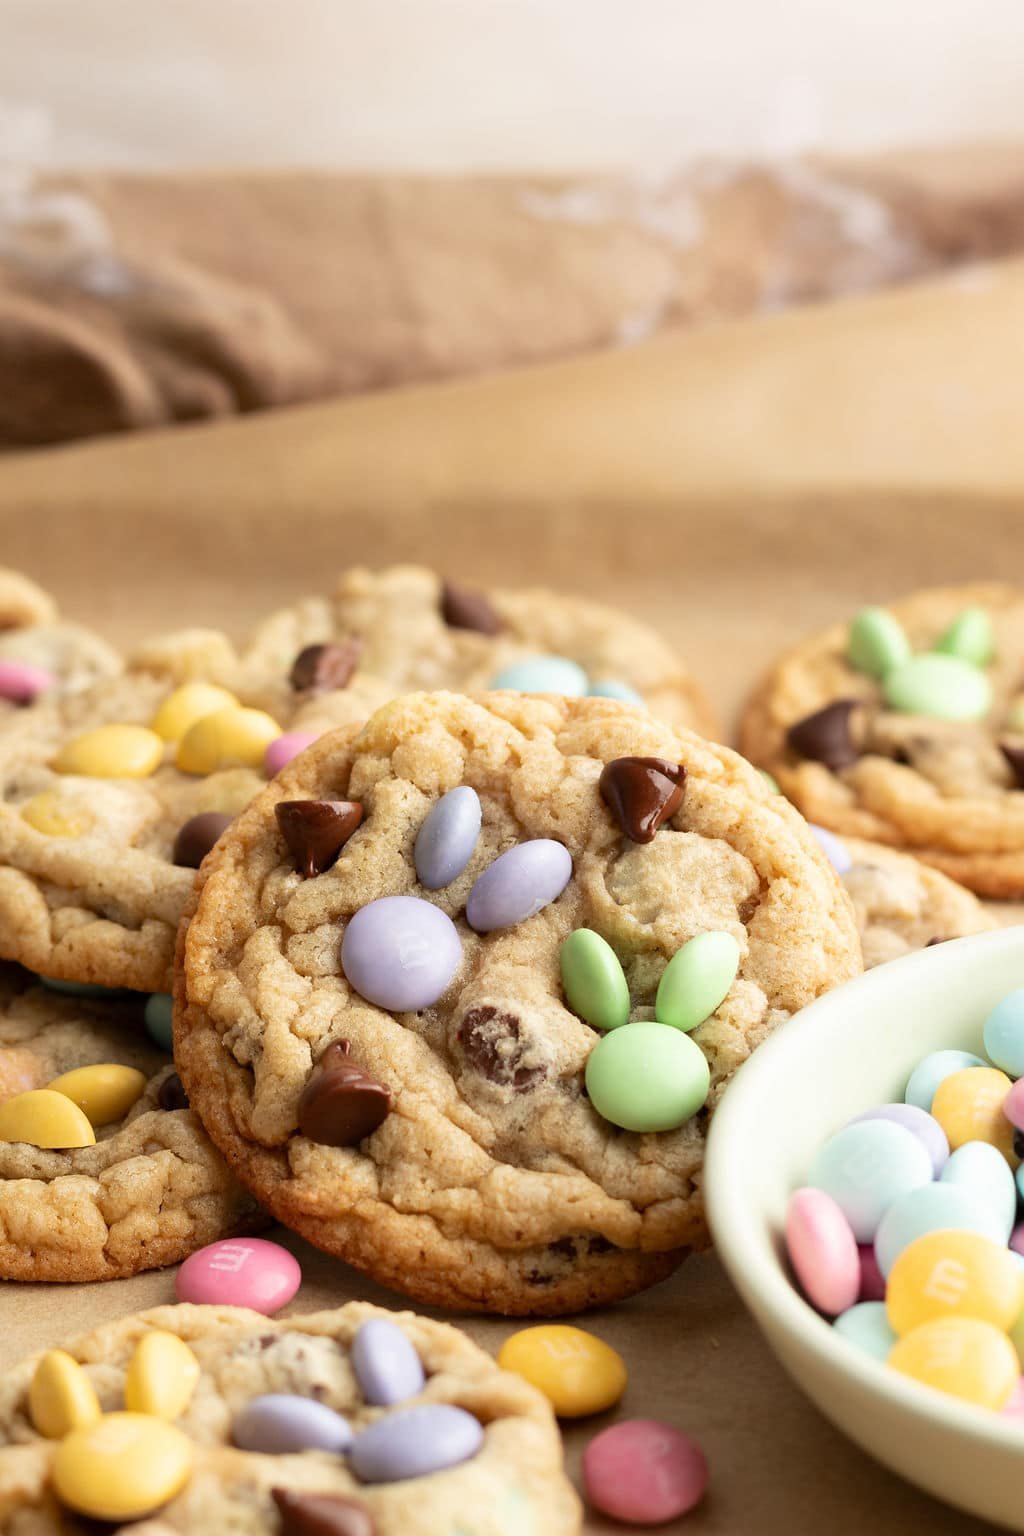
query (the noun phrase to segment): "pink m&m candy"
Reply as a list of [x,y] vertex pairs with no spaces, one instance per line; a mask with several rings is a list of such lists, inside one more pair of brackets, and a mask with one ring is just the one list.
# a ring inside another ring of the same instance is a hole
[[1015,1082],[1004,1099],[1002,1107],[1003,1113],[1015,1129],[1024,1131],[1024,1076]]
[[283,734],[270,743],[266,749],[264,759],[264,768],[268,777],[274,777],[296,756],[319,739],[321,732],[301,731],[292,731]]
[[176,1276],[175,1289],[179,1301],[245,1307],[270,1315],[279,1310],[297,1293],[301,1280],[301,1270],[295,1258],[281,1246],[258,1237],[219,1241],[200,1249],[183,1263]]
[[862,1267],[857,1243],[850,1225],[838,1203],[822,1189],[802,1188],[791,1196],[787,1210],[785,1237],[788,1254],[801,1287],[812,1304],[827,1315],[837,1315],[856,1303],[860,1294]]
[[582,1466],[585,1494],[595,1509],[618,1520],[636,1525],[657,1525],[693,1510],[703,1497],[708,1483],[708,1466],[701,1448],[690,1436],[658,1420],[637,1419],[618,1422],[591,1439],[583,1453]]
[[1024,1423],[1024,1375],[1018,1381],[1010,1397],[1001,1410],[1002,1415],[1010,1417],[1016,1420],[1020,1423]]
[[29,703],[39,694],[57,683],[56,675],[46,669],[26,662],[0,659],[0,698],[17,703]]

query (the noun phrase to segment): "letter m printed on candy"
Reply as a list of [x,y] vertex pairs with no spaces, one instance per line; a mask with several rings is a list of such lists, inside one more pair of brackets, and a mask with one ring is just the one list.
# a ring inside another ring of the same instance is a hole
[[217,1253],[209,1262],[209,1267],[213,1269],[236,1273],[242,1269],[253,1253],[253,1249],[245,1245],[237,1244],[221,1244]]
[[959,1302],[967,1290],[969,1283],[969,1276],[965,1265],[952,1257],[945,1257],[935,1264],[922,1293],[925,1297],[936,1300],[944,1305],[952,1307]]

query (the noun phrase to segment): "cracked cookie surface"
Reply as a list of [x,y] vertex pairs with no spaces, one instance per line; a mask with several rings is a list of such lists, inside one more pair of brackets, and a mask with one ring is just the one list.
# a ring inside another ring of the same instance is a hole
[[19,1093],[40,1088],[67,1071],[98,1064],[118,1064],[140,1070],[148,1080],[141,1096],[121,1121],[97,1130],[97,1145],[56,1152],[16,1142],[0,1141],[0,1278],[33,1281],[87,1281],[120,1277],[173,1263],[219,1237],[265,1225],[253,1201],[232,1178],[194,1113],[187,1109],[164,1109],[174,1069],[170,1057],[151,1043],[142,1025],[142,999],[88,1000],[54,994],[17,966],[0,966],[0,1104]]
[[[322,1495],[351,1499],[365,1511],[377,1536],[430,1536],[457,1530],[467,1536],[573,1536],[580,1528],[580,1505],[564,1473],[561,1440],[549,1405],[524,1379],[499,1369],[490,1357],[457,1329],[404,1312],[394,1314],[361,1302],[334,1310],[276,1320],[238,1308],[184,1305],[163,1307],[113,1322],[63,1348],[84,1368],[105,1413],[122,1408],[127,1369],[138,1342],[156,1329],[184,1340],[199,1363],[200,1375],[190,1403],[175,1424],[193,1443],[193,1469],[182,1491],[148,1518],[122,1527],[145,1536],[223,1536],[278,1536],[282,1526],[273,1492],[276,1488],[296,1497]],[[313,1450],[277,1456],[238,1449],[232,1443],[233,1417],[257,1396],[278,1393],[308,1398],[345,1416],[355,1433],[388,1417],[389,1410],[367,1404],[350,1361],[351,1343],[362,1324],[385,1319],[401,1330],[420,1358],[427,1377],[423,1390],[401,1406],[452,1405],[476,1417],[484,1427],[483,1444],[472,1458],[448,1469],[402,1481],[362,1484],[342,1456]],[[14,1366],[0,1384],[0,1531],[6,1536],[83,1536],[97,1525],[58,1504],[49,1483],[56,1443],[35,1433],[27,1399],[38,1356]],[[369,1531],[369,1522],[350,1527]]]
[[[1001,745],[1024,750],[1024,735],[1011,710],[1024,685],[1024,593],[1008,585],[989,583],[924,591],[885,605],[886,612],[900,623],[916,654],[930,649],[963,611],[977,606],[989,617],[994,641],[994,657],[983,669],[991,688],[991,707],[980,719],[951,721],[887,708],[880,682],[853,667],[848,660],[849,623],[838,624],[795,647],[774,666],[750,699],[741,727],[741,749],[748,758],[773,774],[784,792],[810,820],[844,834],[905,849],[981,894],[999,899],[1024,896],[1024,793]],[[849,717],[850,759],[844,766],[831,767],[800,754],[786,738],[791,726],[838,700],[856,701]]]
[[[242,1180],[289,1226],[395,1288],[433,1303],[517,1314],[556,1314],[624,1296],[663,1277],[707,1238],[700,1192],[706,1109],[676,1129],[651,1135],[619,1130],[597,1114],[586,1094],[583,1071],[600,1036],[566,1004],[559,972],[560,945],[577,927],[592,927],[612,946],[628,981],[632,1019],[648,1019],[667,960],[693,935],[724,929],[739,945],[739,973],[720,1007],[691,1035],[710,1066],[709,1110],[749,1051],[796,1010],[862,968],[850,901],[801,817],[735,754],[637,709],[602,700],[441,694],[408,695],[384,707],[358,732],[327,736],[280,776],[229,830],[200,874],[191,919],[180,931],[175,1004],[176,1056],[192,1102]],[[417,1012],[395,1013],[368,1003],[346,981],[340,958],[341,939],[354,914],[376,898],[422,897],[453,919],[462,961],[442,998]],[[466,895],[497,856],[528,839],[554,839],[570,852],[573,874],[559,898],[515,926],[478,934],[465,921]],[[391,1113],[358,1146],[326,1146],[297,1132],[299,1104],[315,1063],[343,1039],[355,1064],[391,1089]],[[633,754],[684,764],[682,804],[647,844],[629,840],[598,791],[604,765]],[[451,884],[428,892],[418,882],[412,849],[424,819],[445,792],[465,784],[478,794],[484,822],[469,863]],[[326,873],[303,879],[277,828],[276,804],[310,798],[361,802],[364,817]]]
[[711,736],[719,735],[715,714],[695,680],[669,646],[645,624],[612,608],[575,597],[539,589],[470,591],[447,586],[437,574],[421,567],[399,566],[378,571],[356,568],[343,572],[332,595],[308,598],[268,617],[252,634],[246,656],[253,664],[274,669],[288,668],[302,646],[360,638],[359,667],[393,685],[393,692],[440,689],[475,692],[492,688],[496,675],[507,667],[542,655],[566,658],[583,669],[593,686],[612,681],[637,691],[657,716]]
[[846,837],[842,841],[854,864],[841,878],[852,900],[860,934],[865,968],[871,968],[927,945],[992,929],[999,925],[973,893],[933,868],[898,850]]

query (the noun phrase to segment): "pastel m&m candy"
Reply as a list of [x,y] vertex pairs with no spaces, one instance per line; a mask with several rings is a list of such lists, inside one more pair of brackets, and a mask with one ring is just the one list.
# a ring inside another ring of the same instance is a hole
[[613,1030],[601,1037],[590,1053],[585,1067],[585,1083],[593,1107],[604,1119],[627,1130],[644,1133],[672,1130],[688,1121],[705,1103],[710,1087],[710,1071],[707,1060],[693,1038],[679,1030],[654,1021],[637,1021]]
[[915,1240],[930,1232],[946,1230],[973,1231],[996,1242],[1005,1242],[1008,1235],[1001,1215],[993,1202],[978,1202],[970,1188],[940,1181],[910,1191],[893,1203],[882,1219],[875,1237],[875,1255],[882,1273],[887,1276],[900,1253]]
[[233,704],[204,715],[190,726],[179,742],[175,759],[176,765],[183,772],[208,775],[231,766],[262,767],[266,750],[281,734],[279,726],[269,715],[262,711]]
[[1017,1204],[1017,1188],[1013,1174],[1002,1152],[990,1143],[979,1141],[969,1141],[952,1153],[939,1176],[941,1183],[958,1185],[966,1189],[973,1199],[989,1204],[998,1214],[1006,1234],[1010,1233],[1015,1223]]
[[582,1468],[586,1498],[597,1511],[631,1525],[658,1525],[679,1517],[698,1505],[706,1492],[709,1474],[706,1458],[696,1440],[672,1426],[652,1419],[620,1420],[594,1437],[583,1451]]
[[655,1014],[658,1021],[686,1031],[695,1029],[714,1013],[726,997],[737,975],[741,957],[739,944],[731,932],[715,931],[695,935],[672,956],[661,977],[656,996]]
[[268,777],[274,777],[297,756],[319,739],[320,732],[310,731],[292,731],[281,734],[267,746],[264,756],[264,770]]
[[180,1430],[157,1417],[130,1412],[117,1412],[105,1415],[92,1425],[71,1431],[56,1449],[50,1469],[54,1491],[63,1504],[83,1515],[100,1520],[119,1522],[134,1520],[159,1508],[180,1492],[192,1472],[193,1442]]
[[446,991],[462,961],[462,943],[457,929],[448,914],[426,900],[411,896],[387,896],[370,902],[355,912],[346,925],[342,943],[341,962],[346,979],[361,996],[380,1007],[398,1012],[421,1010],[433,1006]]
[[900,1253],[889,1274],[886,1297],[887,1316],[895,1332],[901,1337],[935,1318],[973,1317],[990,1323],[1005,1332],[1013,1325],[1024,1303],[1024,1284],[1019,1270],[1007,1248],[977,1234],[963,1231],[938,1231],[918,1238]]
[[104,1126],[123,1119],[145,1090],[147,1078],[141,1071],[121,1064],[107,1063],[76,1068],[60,1075],[48,1084],[49,1089],[65,1095],[85,1113],[93,1126]]
[[930,1112],[935,1092],[942,1081],[954,1072],[971,1067],[985,1067],[989,1064],[982,1058],[966,1051],[949,1049],[931,1053],[920,1061],[909,1078],[905,1092],[905,1102]]
[[96,1392],[84,1368],[63,1350],[50,1350],[42,1356],[35,1370],[28,1395],[30,1417],[37,1432],[50,1439],[61,1439],[72,1430],[89,1426],[100,1418],[101,1411]]
[[819,1150],[808,1171],[806,1183],[830,1194],[844,1212],[858,1242],[871,1240],[890,1205],[903,1193],[931,1182],[932,1158],[917,1136],[903,1127],[884,1120],[870,1120],[852,1123],[833,1135]]
[[46,1149],[72,1149],[95,1145],[95,1133],[87,1115],[67,1096],[50,1088],[30,1090],[15,1095],[0,1106],[0,1141],[24,1143]]
[[860,1301],[835,1319],[833,1326],[837,1334],[863,1352],[883,1361],[887,1360],[898,1338],[888,1319],[884,1301]]
[[0,659],[0,699],[19,704],[29,703],[41,693],[57,684],[58,679],[54,673],[42,667],[22,661]]
[[970,1141],[983,1141],[994,1145],[1015,1168],[1018,1161],[1013,1151],[1013,1134],[1011,1125],[1003,1113],[1003,1106],[1011,1087],[1011,1079],[1004,1073],[992,1067],[969,1067],[953,1073],[941,1082],[935,1092],[931,1112],[945,1132],[951,1148],[955,1150]]
[[576,663],[562,656],[548,655],[523,660],[505,667],[490,680],[489,687],[494,690],[512,690],[531,693],[554,693],[569,697],[583,696],[588,692],[589,680],[586,672]]
[[229,691],[212,683],[197,680],[186,683],[175,689],[164,699],[151,723],[151,729],[166,742],[178,742],[197,721],[221,709],[237,705],[238,701]]
[[424,1370],[417,1351],[405,1333],[396,1324],[385,1318],[373,1318],[362,1324],[354,1336],[351,1349],[351,1361],[361,1392],[368,1402],[377,1406],[390,1406],[422,1392],[425,1381]]
[[295,1258],[278,1244],[259,1238],[239,1238],[215,1242],[193,1253],[181,1266],[176,1277],[175,1290],[179,1301],[248,1307],[268,1315],[280,1310],[296,1294],[301,1281],[301,1270]]
[[337,1455],[345,1453],[353,1439],[351,1427],[343,1417],[328,1406],[312,1399],[292,1394],[274,1393],[254,1397],[236,1413],[232,1425],[233,1444],[243,1450],[272,1455],[294,1454],[307,1450],[319,1450]]
[[162,760],[164,743],[154,731],[133,724],[109,724],[94,728],[66,742],[52,763],[55,772],[90,777],[142,778],[153,773]]
[[475,1455],[483,1444],[484,1434],[481,1423],[462,1407],[441,1403],[419,1405],[379,1418],[357,1435],[349,1450],[349,1463],[358,1478],[367,1483],[393,1482],[426,1475],[460,1464]]
[[199,1363],[189,1346],[177,1335],[163,1330],[154,1330],[141,1338],[132,1355],[125,1378],[125,1407],[131,1411],[148,1414],[167,1420],[174,1420],[188,1407],[200,1377]]
[[854,1124],[868,1120],[884,1119],[901,1126],[916,1135],[929,1153],[935,1177],[940,1175],[949,1157],[950,1152],[948,1140],[942,1128],[932,1115],[912,1104],[892,1102],[867,1111],[856,1117]]
[[587,928],[575,929],[563,942],[560,951],[560,967],[563,986],[569,1007],[581,1018],[595,1029],[609,1030],[628,1023],[630,1011],[630,993],[622,965],[610,944],[596,932]]
[[478,794],[472,787],[463,785],[450,790],[437,801],[422,823],[414,847],[414,861],[419,881],[428,890],[440,889],[452,882],[462,873],[471,858],[479,837],[482,821],[482,809]]
[[1024,1078],[1024,987],[1009,993],[990,1012],[984,1021],[983,1034],[985,1050],[991,1061],[1013,1078]]
[[466,905],[466,919],[475,932],[486,933],[527,921],[560,896],[572,876],[572,858],[564,845],[552,839],[539,838],[517,844],[502,854],[479,876],[470,890]]
[[812,1304],[827,1315],[843,1313],[857,1301],[861,1284],[861,1266],[856,1241],[845,1214],[830,1195],[820,1189],[804,1188],[791,1195],[787,1210],[785,1236],[788,1254],[802,1289]]
[[1005,1334],[989,1322],[969,1317],[942,1317],[926,1322],[901,1338],[889,1356],[888,1365],[920,1382],[977,1405],[998,1410],[1005,1406],[1016,1386],[1020,1372],[1016,1351]]
[[625,1391],[627,1376],[624,1360],[611,1346],[587,1331],[568,1325],[543,1325],[515,1332],[505,1341],[497,1357],[499,1366],[522,1376],[546,1396],[559,1417],[581,1417],[605,1411],[619,1401]]

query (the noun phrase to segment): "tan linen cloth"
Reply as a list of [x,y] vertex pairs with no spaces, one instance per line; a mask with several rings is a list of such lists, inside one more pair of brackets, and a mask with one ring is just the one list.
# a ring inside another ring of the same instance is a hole
[[885,156],[847,163],[701,164],[656,179],[500,177],[449,179],[291,173],[62,175],[0,183],[0,447],[22,446],[228,415],[421,380],[455,377],[637,342],[656,333],[889,285],[968,261],[1024,250],[1024,145]]
[[[1010,265],[971,287],[938,286],[716,329],[690,341],[660,340],[622,355],[253,419],[9,458],[0,465],[0,554],[55,588],[69,612],[126,642],[160,625],[212,622],[240,631],[271,603],[323,588],[345,561],[425,560],[466,579],[547,582],[621,602],[666,630],[727,713],[777,648],[860,604],[927,582],[996,574],[1024,580],[1019,516],[1024,492],[1024,379],[1017,363],[1024,310],[1024,267]],[[987,1528],[935,1503],[866,1460],[801,1397],[769,1353],[712,1256],[690,1262],[666,1285],[582,1322],[623,1351],[631,1376],[622,1414],[662,1417],[697,1434],[711,1459],[711,1493],[701,1510],[664,1530],[692,1536],[865,1536],[978,1536]],[[0,1370],[25,1353],[173,1296],[173,1271],[108,1284],[60,1288],[0,1286]],[[401,1306],[348,1269],[285,1237],[300,1255],[306,1280],[291,1310],[311,1310],[360,1295]],[[466,1328],[493,1350],[513,1325],[472,1318]],[[603,1419],[566,1429],[572,1464]],[[591,1517],[590,1536],[623,1529]]]

